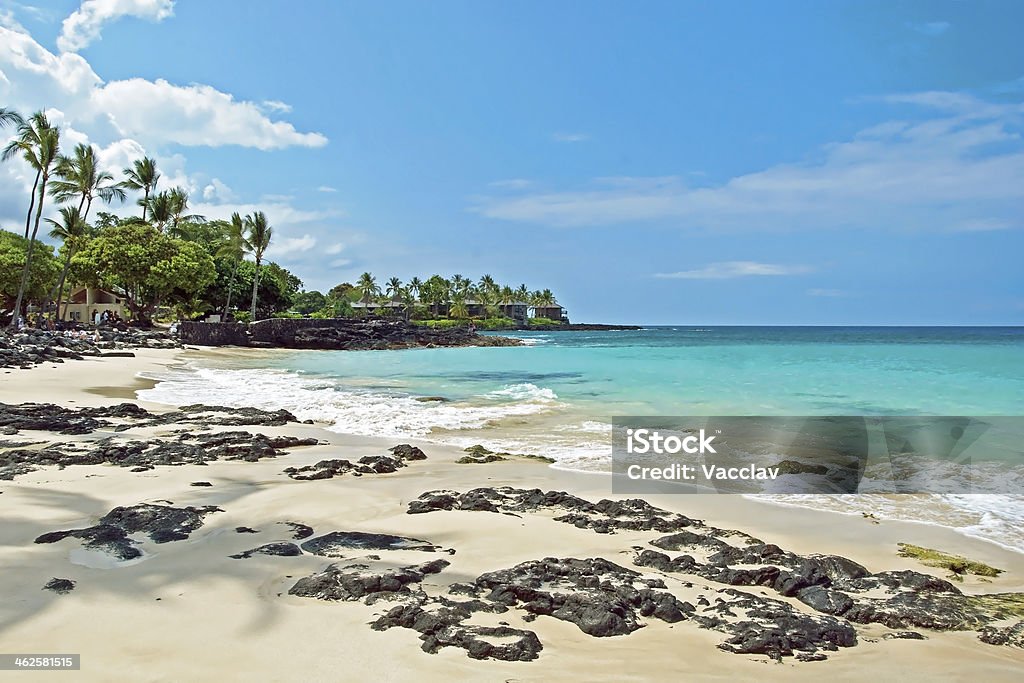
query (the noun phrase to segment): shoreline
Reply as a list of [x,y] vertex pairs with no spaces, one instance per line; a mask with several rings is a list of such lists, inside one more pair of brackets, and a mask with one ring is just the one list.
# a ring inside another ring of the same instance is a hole
[[[625,637],[592,639],[567,623],[547,618],[532,623],[545,648],[536,662],[475,661],[455,647],[430,655],[420,651],[414,634],[402,628],[379,633],[366,627],[368,616],[381,610],[277,596],[295,579],[325,566],[323,558],[276,558],[225,560],[229,550],[250,548],[274,537],[273,524],[294,518],[322,530],[352,528],[413,536],[458,549],[449,580],[469,580],[478,573],[548,556],[602,557],[631,568],[623,549],[648,543],[650,533],[624,531],[603,535],[527,515],[516,518],[474,513],[405,514],[405,505],[427,490],[501,486],[563,490],[589,500],[614,499],[607,476],[548,467],[541,463],[518,460],[458,466],[461,449],[423,440],[343,435],[315,425],[291,424],[280,427],[250,427],[247,431],[322,439],[329,444],[290,450],[286,456],[250,463],[223,461],[134,472],[108,465],[49,467],[0,483],[1,499],[14,520],[0,531],[0,564],[8,568],[8,600],[16,614],[0,631],[0,650],[19,651],[19,643],[62,644],[60,649],[83,653],[83,675],[91,668],[97,681],[119,670],[146,680],[193,677],[211,662],[172,662],[171,652],[197,648],[199,642],[217,638],[223,652],[279,679],[295,674],[297,666],[311,680],[332,678],[333,665],[344,659],[354,679],[375,673],[382,658],[393,658],[383,677],[404,680],[413,670],[426,679],[605,680],[614,669],[618,681],[689,672],[707,679],[734,677],[798,680],[829,674],[843,681],[870,675],[941,679],[984,676],[986,680],[1013,680],[1024,660],[1024,650],[980,644],[972,632],[929,632],[926,642],[871,641],[876,626],[864,627],[860,644],[831,653],[827,662],[776,664],[762,657],[724,653],[715,648],[722,635],[687,627],[684,637],[660,621]],[[913,559],[896,556],[896,542],[906,542],[960,554],[1007,571],[989,583],[970,576],[957,588],[968,594],[1024,590],[1024,556],[990,542],[926,523],[882,520],[878,524],[854,515],[720,495],[650,495],[648,503],[727,529],[738,529],[795,552],[836,554],[856,560],[872,571],[908,569],[943,576]],[[31,538],[41,532],[89,525],[113,507],[162,499],[191,504],[216,504],[227,511],[213,516],[192,542],[149,547],[144,560],[114,569],[96,569],[73,563],[75,542],[31,546]],[[92,359],[10,372],[0,387],[0,403],[46,402],[78,407],[111,405],[126,400],[159,414],[173,408],[124,397],[155,382],[138,378],[211,353],[211,349],[139,350],[135,358]],[[297,482],[281,476],[284,467],[310,465],[321,459],[378,453],[400,441],[422,448],[429,458],[386,476]],[[79,587],[68,596],[52,597],[38,588],[51,576],[77,579]],[[142,623],[161,634],[128,648]],[[110,623],[95,628],[93,610],[110,610]],[[230,530],[243,524],[262,531],[252,538]],[[288,661],[270,654],[284,647],[295,656]],[[131,431],[147,437],[174,426]],[[371,653],[356,664],[343,652]],[[196,478],[213,482],[213,488],[190,487]],[[402,561],[424,560],[406,551]]]

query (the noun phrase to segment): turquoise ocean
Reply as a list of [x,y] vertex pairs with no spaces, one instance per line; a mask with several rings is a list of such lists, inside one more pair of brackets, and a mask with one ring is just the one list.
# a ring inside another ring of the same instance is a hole
[[[444,348],[391,351],[248,351],[201,358],[153,377],[159,384],[138,394],[142,399],[173,405],[196,403],[288,409],[301,419],[324,421],[336,432],[394,438],[417,438],[465,446],[479,443],[495,450],[546,455],[556,459],[555,468],[605,473],[610,469],[612,417],[637,415],[891,415],[1024,416],[1024,328],[712,327],[674,326],[629,331],[509,333],[526,341],[521,347]],[[954,481],[948,493],[908,496],[867,494],[848,496],[758,495],[767,502],[938,524],[1024,552],[1024,496],[960,494]],[[1019,480],[1024,492],[1024,465],[994,474]]]

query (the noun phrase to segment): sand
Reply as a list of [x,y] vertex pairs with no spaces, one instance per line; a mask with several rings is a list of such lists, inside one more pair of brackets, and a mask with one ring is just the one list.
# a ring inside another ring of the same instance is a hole
[[[426,580],[433,585],[472,580],[481,573],[544,557],[603,557],[629,567],[634,546],[644,545],[657,534],[632,532],[603,535],[556,522],[544,515],[515,516],[468,512],[405,515],[406,504],[424,491],[501,485],[564,490],[594,500],[611,497],[609,477],[559,471],[537,462],[513,461],[479,465],[455,465],[461,451],[411,440],[429,455],[392,475],[312,481],[291,481],[281,470],[330,458],[382,454],[398,441],[335,434],[312,424],[248,428],[265,434],[314,435],[330,444],[296,449],[284,457],[256,462],[215,462],[205,466],[160,467],[142,474],[106,465],[41,470],[0,483],[0,653],[81,653],[82,671],[9,674],[10,679],[182,681],[219,680],[316,681],[517,681],[798,680],[1017,681],[1024,670],[1024,650],[985,645],[972,633],[929,633],[926,641],[876,640],[887,628],[860,628],[860,645],[829,654],[828,661],[807,663],[725,653],[715,647],[724,636],[683,622],[672,625],[656,621],[629,636],[595,639],[573,625],[544,616],[526,625],[517,614],[481,615],[480,623],[507,622],[536,631],[545,648],[533,662],[475,661],[461,649],[447,648],[433,655],[422,652],[416,632],[400,628],[378,633],[366,625],[388,607],[355,602],[329,603],[287,595],[294,580],[322,569],[330,561],[312,555],[231,560],[226,556],[270,542],[291,539],[285,521],[301,522],[321,533],[337,529],[382,532],[422,538],[456,551],[447,570]],[[896,542],[908,542],[964,555],[1007,570],[989,584],[970,578],[961,587],[966,592],[1024,591],[1024,555],[938,527],[770,505],[734,496],[651,496],[651,503],[724,528],[739,529],[798,553],[832,553],[847,556],[874,570],[908,568],[942,574],[896,554]],[[0,373],[0,402],[52,402],[70,406],[107,405],[129,399],[147,383],[136,375],[180,362],[188,352],[141,350],[134,359],[89,360]],[[39,546],[31,541],[43,532],[87,526],[115,506],[159,501],[223,507],[186,541],[158,545],[143,541],[144,559],[114,564],[100,554],[83,551],[75,539]],[[78,587],[65,596],[40,589],[52,576],[73,579]],[[387,551],[394,564],[415,564],[434,557],[413,551]],[[256,534],[236,534],[238,525],[259,530]],[[213,487],[191,487],[198,480],[211,482]],[[172,428],[140,430],[143,435]]]

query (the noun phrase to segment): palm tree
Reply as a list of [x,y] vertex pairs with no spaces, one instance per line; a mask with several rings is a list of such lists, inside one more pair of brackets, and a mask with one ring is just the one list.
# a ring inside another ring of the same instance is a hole
[[391,296],[393,301],[399,300],[402,287],[401,280],[397,277],[392,277],[387,281],[386,290],[387,294]]
[[481,291],[492,292],[496,288],[496,284],[492,276],[486,274],[480,277],[479,284]]
[[247,215],[245,219],[246,233],[245,246],[254,256],[256,267],[254,277],[250,313],[250,320],[256,321],[256,305],[260,273],[260,266],[264,255],[271,242],[273,230],[269,224],[265,215],[262,211],[255,211],[252,215]]
[[167,227],[172,223],[174,217],[175,203],[170,192],[164,191],[147,198],[144,208],[144,215],[148,211],[151,224],[160,232],[164,232]]
[[24,121],[20,114],[16,110],[0,107],[0,129],[10,125],[20,126]]
[[515,294],[516,300],[523,302],[528,302],[530,297],[529,291],[525,283],[522,283],[516,290]]
[[49,297],[57,302],[56,316],[58,320],[62,319],[60,305],[63,298],[64,286],[69,268],[72,255],[89,232],[89,228],[78,208],[73,206],[65,206],[60,209],[61,220],[45,219],[53,226],[48,235],[54,239],[59,239],[63,242],[65,253],[63,268],[59,280]]
[[398,298],[402,305],[403,314],[406,321],[410,319],[416,304],[416,299],[411,287],[404,287],[399,290]]
[[418,298],[422,290],[423,284],[419,278],[414,276],[408,283],[408,290],[413,296]]
[[370,303],[375,295],[379,292],[379,288],[373,275],[368,272],[364,272],[357,281],[356,288],[361,292],[361,301],[365,303]]
[[32,114],[27,121],[16,115],[5,109],[4,125],[13,122],[17,122],[17,136],[6,145],[0,157],[4,162],[20,153],[29,166],[36,170],[36,174],[30,196],[30,202],[26,217],[24,237],[28,239],[39,184],[42,174],[42,168],[38,154],[45,131],[50,130],[51,126],[44,112],[40,111]]
[[145,157],[134,162],[132,167],[122,169],[126,179],[119,184],[120,188],[144,192],[144,197],[139,200],[139,204],[143,209],[142,218],[145,222],[149,205],[150,193],[154,191],[161,176],[157,170],[155,160]]
[[460,319],[465,319],[469,317],[468,307],[463,293],[457,291],[452,298],[452,304],[449,313],[449,318]]
[[38,143],[32,150],[26,150],[26,158],[31,157],[31,162],[38,171],[38,194],[35,217],[14,309],[10,323],[11,328],[15,325],[20,313],[28,280],[34,253],[34,247],[40,223],[48,181],[54,165],[59,157],[59,129],[50,127],[44,116],[39,113],[38,118],[34,117],[36,123],[45,122],[48,126],[35,132],[38,134]]
[[451,288],[452,292],[457,292],[464,295],[468,292],[471,281],[465,278],[460,274],[454,274],[451,279]]
[[224,241],[216,253],[216,257],[229,259],[233,264],[228,286],[223,315],[225,320],[229,314],[234,283],[239,265],[247,252],[248,246],[245,235],[245,223],[238,212],[232,214],[230,222],[226,223],[223,231]]
[[168,233],[176,237],[187,235],[188,231],[184,228],[186,224],[204,223],[206,219],[200,215],[187,215],[189,194],[184,188],[174,187],[168,193],[168,208],[170,215],[170,226]]
[[116,199],[123,202],[127,196],[124,189],[113,183],[114,177],[108,172],[100,171],[93,147],[83,144],[78,144],[72,157],[62,156],[56,166],[56,173],[61,177],[51,183],[51,195],[61,204],[80,196],[78,209],[82,222],[86,221],[94,198],[98,197],[107,204]]

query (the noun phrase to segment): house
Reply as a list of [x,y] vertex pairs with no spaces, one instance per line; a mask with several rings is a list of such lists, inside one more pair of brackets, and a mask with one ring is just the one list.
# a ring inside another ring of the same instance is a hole
[[464,301],[469,318],[486,318],[488,314],[486,305],[475,299],[467,299]]
[[568,318],[567,311],[560,305],[556,303],[550,305],[533,307],[534,312],[532,317],[537,318],[543,318],[568,323]]
[[503,316],[514,320],[521,323],[525,322],[528,316],[529,303],[521,301],[516,301],[506,304],[501,304],[499,307]]
[[130,315],[129,310],[120,294],[104,289],[80,286],[72,289],[66,299],[62,301],[60,311],[62,320],[89,323],[93,321],[95,313],[102,313],[107,310],[126,320]]
[[400,301],[391,300],[383,303],[372,301],[360,301],[352,303],[351,306],[357,313],[364,313],[368,315],[390,315],[395,314],[400,315],[406,306]]

